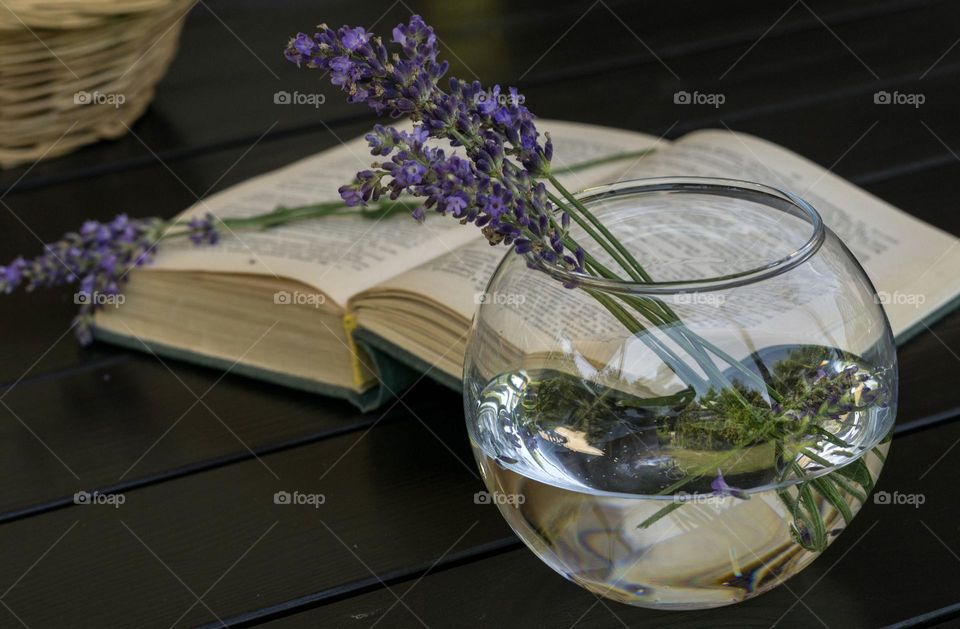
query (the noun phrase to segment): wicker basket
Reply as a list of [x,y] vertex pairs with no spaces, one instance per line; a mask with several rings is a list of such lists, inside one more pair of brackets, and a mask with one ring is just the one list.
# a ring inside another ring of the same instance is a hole
[[3,0],[0,4],[0,167],[4,168],[62,154],[104,138],[117,138],[143,113],[153,97],[154,89],[176,52],[183,18],[196,0]]

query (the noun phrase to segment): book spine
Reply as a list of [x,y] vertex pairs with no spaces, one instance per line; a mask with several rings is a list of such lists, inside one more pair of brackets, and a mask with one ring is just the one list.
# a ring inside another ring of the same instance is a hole
[[351,362],[353,383],[355,388],[360,389],[364,386],[366,380],[364,377],[365,367],[361,361],[359,349],[354,338],[354,333],[358,327],[356,319],[350,312],[343,314],[342,322],[346,335],[348,345],[351,355]]

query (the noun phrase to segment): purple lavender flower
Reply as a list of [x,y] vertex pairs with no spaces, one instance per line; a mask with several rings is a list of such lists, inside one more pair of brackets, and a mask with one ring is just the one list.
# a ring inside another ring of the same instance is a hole
[[316,44],[310,37],[304,34],[302,34],[294,40],[293,45],[298,53],[305,55],[311,54]]
[[216,226],[217,219],[213,214],[208,212],[204,216],[192,218],[187,224],[190,231],[188,235],[189,239],[196,245],[207,244],[213,245],[219,243],[219,233]]
[[399,185],[406,187],[412,186],[420,183],[423,179],[423,177],[426,172],[426,166],[414,160],[408,160],[402,164],[400,168],[394,170],[393,174]]
[[341,31],[341,40],[345,48],[350,51],[355,51],[368,42],[370,36],[362,27],[352,28],[344,27]]
[[21,283],[25,269],[27,268],[27,263],[22,257],[18,257],[5,267],[0,267],[0,286],[5,294],[9,294]]
[[455,217],[461,217],[470,201],[466,194],[462,192],[455,192],[448,196],[445,201],[444,213],[448,213]]
[[720,469],[718,467],[717,472],[717,477],[712,481],[711,486],[715,493],[722,495],[730,495],[742,499],[749,499],[749,495],[741,489],[731,486],[726,482]]
[[[511,86],[504,95],[499,84],[486,91],[480,83],[449,79],[449,93],[438,86],[449,64],[437,61],[437,38],[421,17],[415,15],[392,31],[392,40],[402,51],[390,54],[380,38],[359,28],[343,27],[336,31],[323,24],[312,37],[301,33],[291,39],[285,53],[287,59],[306,67],[329,71],[332,83],[342,88],[350,102],[364,102],[378,113],[395,117],[408,115],[416,122],[413,131],[407,132],[379,124],[366,137],[372,154],[389,160],[373,164],[373,169],[359,172],[353,183],[340,187],[341,198],[350,206],[368,203],[385,195],[394,200],[403,194],[424,199],[411,215],[422,221],[430,208],[481,228],[490,244],[518,244],[517,253],[533,253],[538,259],[583,272],[585,253],[567,239],[569,216],[551,200],[544,184],[537,179],[548,175],[553,148],[548,136],[542,141],[522,96]],[[447,139],[454,148],[462,148],[466,156],[446,153],[443,149],[426,145],[429,138]]]
[[[85,221],[78,231],[65,234],[61,240],[44,246],[44,252],[30,261],[19,256],[6,266],[0,266],[0,292],[10,293],[22,286],[28,291],[41,287],[50,287],[79,282],[79,289],[75,295],[75,302],[81,307],[74,321],[76,336],[83,345],[92,341],[92,322],[94,312],[107,303],[115,303],[123,282],[127,281],[130,269],[151,263],[158,240],[172,225],[159,218],[131,219],[123,213],[109,222]],[[208,215],[189,221],[183,234],[197,244],[215,244],[218,239],[214,216]]]

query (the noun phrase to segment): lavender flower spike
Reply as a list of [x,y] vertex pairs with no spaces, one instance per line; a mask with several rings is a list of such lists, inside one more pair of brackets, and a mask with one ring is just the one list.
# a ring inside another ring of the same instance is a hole
[[[413,211],[413,217],[422,221],[428,209],[480,227],[491,244],[515,244],[517,253],[532,253],[535,257],[582,273],[586,254],[568,238],[569,215],[552,201],[540,178],[549,174],[553,148],[548,135],[542,142],[532,116],[515,88],[485,90],[480,83],[450,79],[448,93],[438,85],[449,64],[437,61],[437,38],[420,16],[415,15],[392,30],[392,40],[401,50],[390,53],[380,38],[359,28],[344,27],[335,30],[323,24],[313,36],[301,33],[291,39],[284,54],[292,63],[329,72],[331,83],[346,92],[348,102],[363,102],[380,114],[410,117],[416,124],[410,133],[379,124],[366,138],[374,156],[390,159],[372,164],[372,169],[359,172],[353,182],[339,188],[342,199],[349,205],[365,204],[385,196],[394,199],[407,194],[422,199],[422,205]],[[445,139],[465,154],[450,153],[426,143],[431,138]]]
[[[109,303],[117,303],[121,285],[127,281],[129,272],[132,268],[149,264],[153,258],[157,242],[171,228],[171,223],[158,218],[131,219],[122,213],[109,222],[86,221],[77,232],[66,233],[61,240],[44,246],[44,253],[31,260],[18,257],[6,266],[0,266],[0,293],[10,293],[22,286],[28,292],[40,287],[52,287],[79,282],[79,289],[75,295],[75,302],[81,306],[74,321],[76,336],[83,345],[92,341],[92,323],[94,311]],[[197,244],[217,242],[218,236],[214,217],[209,214],[202,218],[193,220],[186,224],[184,234]]]

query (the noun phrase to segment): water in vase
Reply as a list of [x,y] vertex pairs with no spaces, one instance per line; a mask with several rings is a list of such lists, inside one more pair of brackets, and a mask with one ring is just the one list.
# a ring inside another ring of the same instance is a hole
[[712,607],[738,602],[776,586],[809,564],[842,530],[866,500],[886,456],[891,418],[868,365],[834,351],[820,370],[842,376],[852,398],[862,402],[836,420],[777,439],[753,439],[744,447],[718,417],[679,413],[682,400],[637,403],[616,390],[603,389],[553,371],[523,371],[501,375],[483,388],[471,431],[472,444],[490,494],[515,532],[541,559],[565,577],[602,596],[634,605],[680,609]]

